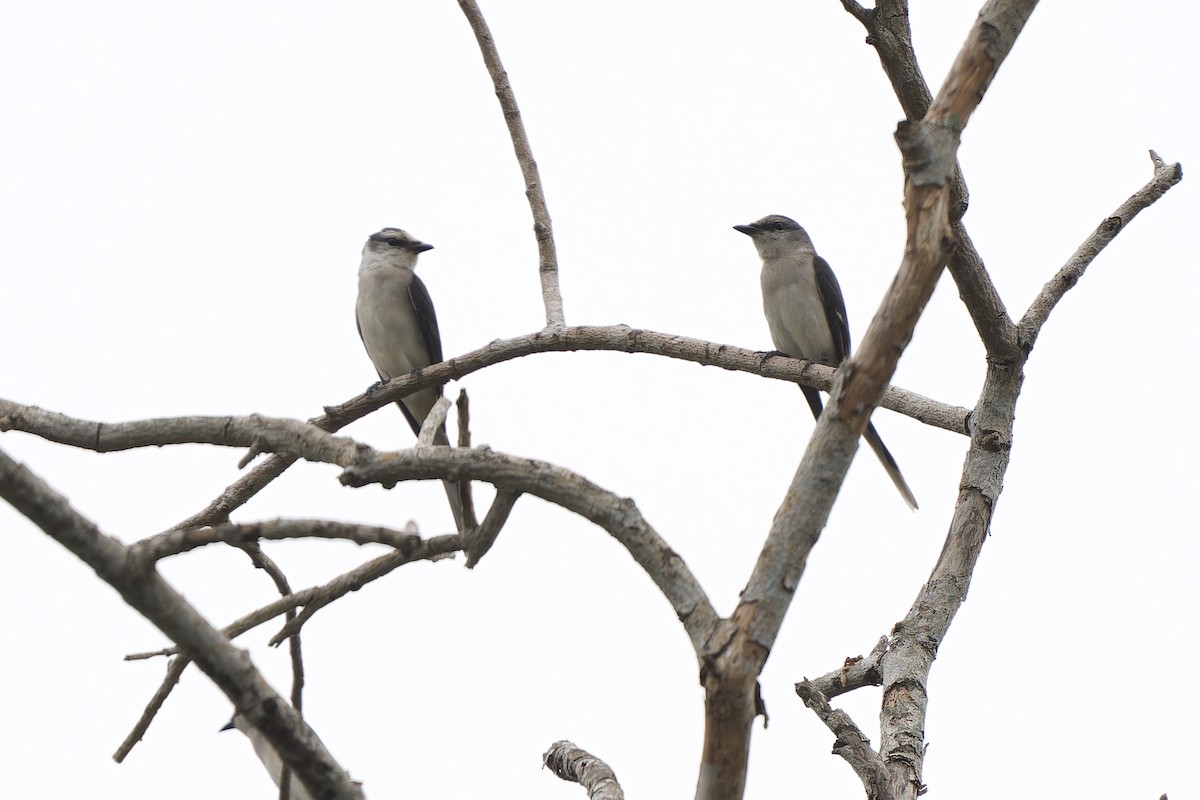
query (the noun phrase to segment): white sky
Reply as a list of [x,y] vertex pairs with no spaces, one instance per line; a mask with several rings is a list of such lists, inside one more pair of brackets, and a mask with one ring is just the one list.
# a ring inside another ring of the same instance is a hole
[[[353,327],[354,274],[365,235],[394,224],[437,246],[420,260],[449,356],[542,327],[534,241],[519,172],[477,47],[456,3],[7,3],[0,33],[0,396],[95,420],[256,413],[307,418],[364,390],[375,377]],[[1193,423],[1198,200],[1191,176],[1119,236],[1055,313],[1030,361],[1005,491],[969,595],[931,673],[926,779],[932,797],[1200,797],[1194,765],[1197,535],[1193,435],[1174,432]],[[799,219],[841,278],[856,343],[901,259],[901,168],[891,134],[901,112],[862,30],[836,3],[762,2],[719,7],[690,3],[484,3],[540,163],[557,235],[568,324],[618,323],[768,350],[752,244],[729,226],[779,212]],[[692,650],[670,607],[616,542],[571,515],[523,497],[493,552],[471,573],[456,562],[408,566],[319,614],[305,630],[308,719],[371,797],[583,796],[538,767],[549,743],[567,737],[610,762],[631,798],[691,797],[699,758],[703,700]],[[960,156],[973,197],[966,223],[1014,317],[1101,220],[1152,176],[1148,148],[1194,172],[1200,129],[1193,3],[1102,3],[1041,6],[967,129]],[[800,393],[786,384],[646,356],[577,354],[531,356],[469,377],[475,442],[568,466],[636,503],[692,568],[722,614],[732,609],[813,425]],[[218,732],[231,706],[198,671],[190,670],[137,750],[119,767],[109,759],[160,681],[164,662],[122,663],[122,655],[163,645],[163,638],[63,549],[4,505],[0,592],[7,644],[0,660],[0,744],[10,797],[273,798],[274,791],[244,738]],[[761,680],[772,724],[755,732],[747,797],[860,797],[861,786],[791,687],[867,650],[903,616],[942,546],[967,442],[883,411],[875,419],[922,505],[910,514],[870,455],[856,460]],[[241,452],[191,446],[99,456],[8,432],[0,442],[110,533],[130,542],[193,514],[236,478]],[[437,483],[357,490],[340,487],[333,467],[300,466],[235,514],[236,521],[312,516],[449,531],[450,516]],[[973,406],[983,372],[982,347],[947,275],[935,293],[894,382],[945,402]],[[216,547],[166,563],[164,574],[218,626],[272,599],[272,585],[230,549]],[[975,3],[913,3],[917,51],[935,92],[975,16]],[[379,552],[338,543],[269,545],[297,589],[322,582]],[[345,432],[382,449],[412,441],[400,414],[388,407]],[[289,691],[286,652],[265,648],[268,626],[240,640],[280,691]],[[838,699],[877,743],[878,690]]]

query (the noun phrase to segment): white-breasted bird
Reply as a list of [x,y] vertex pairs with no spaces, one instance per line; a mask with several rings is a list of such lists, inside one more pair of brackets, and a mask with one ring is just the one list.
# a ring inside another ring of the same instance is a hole
[[[762,260],[761,284],[764,310],[773,343],[777,350],[790,357],[809,360],[836,367],[850,355],[850,336],[844,300],[837,280],[829,264],[816,253],[811,239],[805,230],[793,220],[781,215],[769,215],[748,225],[735,225],[734,229],[750,236]],[[870,421],[863,436],[882,464],[908,506],[915,511],[917,503],[898,466]],[[815,418],[819,418],[823,408],[820,392],[810,387],[800,386]]]
[[[414,273],[418,255],[434,248],[398,228],[385,228],[370,236],[363,248],[359,270],[356,315],[358,330],[366,351],[380,378],[384,381],[410,373],[441,361],[443,357],[438,325],[432,301],[422,281]],[[419,432],[423,422],[442,392],[441,385],[422,389],[401,399],[397,403],[415,434]],[[444,481],[457,530],[463,530],[463,510],[457,487],[453,482]],[[448,445],[446,430],[443,424],[435,434],[435,444]]]

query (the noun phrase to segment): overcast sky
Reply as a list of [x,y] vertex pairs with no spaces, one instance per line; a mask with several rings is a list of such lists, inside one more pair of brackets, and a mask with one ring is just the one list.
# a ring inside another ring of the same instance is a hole
[[[306,419],[363,391],[375,378],[352,323],[359,249],[370,232],[395,225],[436,246],[419,261],[450,356],[542,327],[536,248],[522,183],[487,72],[456,2],[416,3],[6,3],[0,43],[0,396],[93,420],[257,413]],[[1192,504],[1199,200],[1190,177],[1122,232],[1055,312],[1033,352],[1019,408],[1011,470],[973,584],[931,675],[925,779],[932,797],[1196,797],[1194,660],[1200,530]],[[622,324],[768,350],[753,245],[730,227],[775,212],[797,218],[839,275],[857,343],[900,262],[903,247],[902,176],[892,134],[902,114],[862,29],[836,2],[494,2],[482,3],[522,108],[555,222],[567,324]],[[704,713],[695,657],[673,611],[619,544],[574,516],[525,496],[491,554],[472,572],[459,560],[408,566],[319,613],[306,628],[306,717],[370,797],[583,796],[538,767],[551,742],[566,737],[610,762],[631,798],[683,798],[694,792]],[[1107,214],[1152,177],[1148,148],[1194,171],[1200,135],[1193,3],[1047,3],[1037,10],[965,133],[960,156],[972,197],[966,224],[1014,317]],[[612,354],[539,354],[468,376],[475,442],[568,467],[635,502],[696,573],[720,613],[732,610],[814,424],[795,386],[661,358]],[[4,505],[0,592],[7,645],[0,660],[0,741],[10,797],[273,798],[274,789],[242,736],[217,733],[232,707],[198,670],[190,670],[126,764],[110,758],[159,683],[166,662],[122,662],[123,654],[162,646],[165,639],[70,554]],[[855,460],[761,680],[771,727],[755,729],[747,797],[860,797],[861,786],[791,686],[865,652],[905,614],[941,548],[957,489],[966,439],[882,410],[874,418],[922,505],[911,514],[869,453]],[[194,514],[238,476],[239,451],[192,446],[97,456],[7,432],[0,443],[112,535],[131,542]],[[449,532],[452,519],[437,483],[348,490],[329,466],[298,465],[234,515],[237,521],[310,516]],[[949,276],[944,276],[897,371],[896,385],[960,406],[976,402],[984,354]],[[213,547],[164,563],[163,574],[219,626],[273,599],[273,585],[233,549]],[[914,2],[915,45],[935,92],[974,20],[974,4]],[[383,550],[324,541],[269,545],[297,589],[324,582]],[[411,432],[395,408],[384,408],[344,432],[383,450],[411,446]],[[239,639],[279,691],[289,691],[286,652],[265,647],[274,625]],[[838,699],[878,744],[878,689]]]

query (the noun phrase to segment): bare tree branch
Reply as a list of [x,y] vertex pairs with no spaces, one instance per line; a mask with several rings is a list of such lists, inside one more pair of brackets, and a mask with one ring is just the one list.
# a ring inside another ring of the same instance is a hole
[[236,648],[158,575],[149,561],[130,557],[130,550],[115,539],[105,535],[73,509],[67,501],[29,471],[0,450],[0,496],[92,568],[132,606],[179,645],[267,738],[314,796],[343,800],[361,800],[362,792],[326,750],[297,712],[267,684],[243,652]]
[[464,549],[467,555],[465,567],[473,568],[491,548],[521,493],[505,488],[499,488],[483,523],[475,529],[464,535]]
[[718,617],[703,589],[682,558],[670,548],[638,511],[633,501],[603,489],[574,472],[547,462],[516,457],[485,449],[436,448],[431,450],[412,450],[383,453],[360,451],[354,463],[346,468],[339,479],[343,484],[356,487],[368,484],[440,477],[485,481],[507,490],[534,495],[582,516],[605,530],[626,548],[672,605],[698,654],[716,628]]
[[[950,201],[952,232],[957,245],[948,262],[948,267],[987,351],[993,357],[1012,358],[1016,347],[1016,330],[979,254],[960,220],[968,204],[968,194],[960,167],[956,163]],[[867,30],[867,43],[873,47],[908,120],[922,120],[930,108],[933,98],[921,72],[913,46],[907,0],[880,0],[874,9],[866,9],[851,1],[843,0],[843,5]]]
[[[114,762],[121,763],[143,737],[167,698],[178,683],[187,666],[192,662],[184,655],[178,655],[170,661],[164,678],[131,731],[112,756]],[[132,660],[129,656],[125,660]]]
[[429,447],[434,446],[434,438],[439,430],[444,430],[445,422],[451,403],[442,395],[435,402],[422,424],[416,441],[417,446]]
[[744,795],[751,723],[758,712],[757,681],[803,573],[807,558],[818,538],[871,413],[888,382],[935,285],[950,245],[949,185],[953,175],[959,135],[1011,47],[1034,4],[1033,0],[987,2],[927,116],[919,122],[901,122],[896,135],[904,159],[907,242],[898,274],[870,324],[857,355],[840,368],[830,393],[831,402],[817,425],[736,610],[704,653],[703,681],[706,694],[706,729],[697,793],[698,800],[736,800]]
[[[422,541],[418,546],[386,554],[365,563],[323,585],[302,590],[281,598],[238,619],[223,628],[222,632],[227,638],[232,639],[295,608],[305,607],[308,619],[318,609],[349,593],[360,589],[404,564],[422,560],[440,560],[462,549],[459,535],[444,535]],[[140,660],[177,654],[179,648],[169,647],[160,650],[127,655],[124,660]],[[286,626],[277,637],[279,643],[292,632]],[[415,529],[404,533],[415,533]]]
[[263,539],[278,540],[297,538],[314,538],[345,539],[360,544],[384,544],[410,555],[424,542],[418,534],[379,526],[360,525],[326,520],[280,520],[241,524],[228,523],[208,528],[179,531],[170,531],[152,536],[131,545],[131,551],[138,557],[155,561],[218,542],[240,545],[256,542]]
[[889,638],[884,635],[866,657],[859,656],[845,659],[843,667],[813,680],[804,679],[826,698],[830,699],[865,686],[878,686],[882,684],[881,660],[888,648]]
[[512,88],[502,64],[492,36],[477,4],[472,0],[459,0],[459,4],[474,33],[499,100],[526,186],[526,193],[534,220],[534,229],[539,251],[539,274],[548,327],[559,328],[566,326],[558,277],[558,265],[551,221],[537,165],[533,155]]
[[[964,466],[958,501],[941,555],[907,616],[895,626],[889,650],[882,659],[884,694],[881,715],[881,751],[899,774],[904,775],[912,792],[919,791],[924,751],[923,740],[927,700],[926,686],[935,654],[965,597],[998,500],[1009,461],[1016,404],[1030,347],[1022,347],[1022,355],[1015,365],[989,363],[983,389],[973,414],[973,436]],[[1155,179],[1126,202],[1111,219],[1121,220],[1116,225],[1103,224],[1047,286],[1021,322],[1022,331],[1028,331],[1029,346],[1056,303],[1080,275],[1099,249],[1121,230],[1132,216],[1161,196],[1183,176],[1179,165],[1168,165],[1155,161]]]
[[1180,163],[1167,164],[1151,149],[1150,154],[1154,170],[1152,179],[1114,211],[1080,246],[1067,262],[1043,288],[1019,323],[1021,348],[1027,353],[1032,349],[1037,337],[1055,306],[1078,281],[1095,258],[1140,212],[1155,202],[1182,180],[1183,175]]
[[543,764],[552,770],[556,776],[563,780],[581,784],[588,792],[589,800],[624,800],[624,794],[612,770],[606,763],[568,741],[563,740],[554,743],[543,756]]
[[[281,596],[289,596],[292,592],[288,581],[282,570],[260,547],[257,542],[247,542],[235,545],[248,555],[256,569],[260,569],[268,574]],[[303,715],[303,689],[305,681],[301,641],[298,633],[288,639],[292,672],[292,681],[291,704],[298,714]],[[291,778],[291,768],[285,763],[281,763],[279,781],[279,800],[290,800]],[[295,615],[294,610],[290,610],[285,614],[289,622]]]
[[[444,535],[428,538],[407,552],[398,550],[372,560],[322,586],[307,591],[302,611],[268,641],[271,646],[277,645],[296,632],[321,609],[347,594],[360,589],[404,564],[422,560],[437,561],[462,549],[462,535]],[[267,619],[278,615],[280,611],[270,612],[274,604],[239,620],[236,625],[268,615]]]
[[[457,446],[461,448],[471,448],[469,401],[468,395],[465,389],[461,389],[456,403],[458,419],[458,439]],[[479,524],[476,515],[470,481],[458,482],[459,501],[463,516],[465,533],[475,531]]]
[[796,693],[836,737],[832,752],[845,760],[862,781],[868,797],[877,800],[894,797],[891,775],[886,764],[879,754],[870,747],[869,740],[848,715],[842,709],[833,709],[824,695],[808,679],[794,685]]
[[[813,387],[829,392],[835,371],[828,366],[769,353],[680,336],[620,326],[576,326],[494,341],[486,346],[378,386],[342,404],[325,407],[325,415],[309,422],[324,431],[333,432],[422,388],[461,378],[494,364],[537,353],[583,351],[610,351],[651,354]],[[53,441],[98,452],[109,452],[139,447],[198,442],[229,445],[225,431],[211,421],[243,418],[184,417],[126,423],[103,423],[80,420],[0,398],[0,431],[19,430]],[[943,404],[910,391],[889,387],[878,405],[930,425],[961,434],[967,433],[967,408]],[[193,527],[225,521],[228,513],[250,497],[286,467],[269,458],[251,474],[235,484],[207,510],[174,527]],[[206,439],[198,441],[190,420],[203,420]],[[251,446],[252,441],[238,440],[236,446]]]

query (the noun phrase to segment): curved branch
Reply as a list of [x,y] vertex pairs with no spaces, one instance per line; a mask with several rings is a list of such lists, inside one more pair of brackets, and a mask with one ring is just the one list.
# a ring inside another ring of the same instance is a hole
[[[496,364],[537,353],[584,351],[606,351],[649,354],[810,386],[828,392],[832,386],[834,369],[824,365],[720,343],[617,325],[572,327],[500,340],[414,373],[378,385],[340,405],[326,406],[324,415],[309,421],[312,426],[331,433],[426,386],[443,384]],[[228,427],[256,417],[184,417],[121,423],[105,423],[83,420],[0,398],[0,431],[17,430],[63,444],[101,452],[184,443],[201,443],[250,447],[256,444]],[[960,434],[968,433],[968,409],[942,403],[900,388],[888,387],[878,405],[929,425]],[[230,488],[206,510],[173,527],[177,529],[219,523],[292,464],[270,458]],[[298,436],[322,437],[299,422],[280,420],[276,423]]]
[[537,165],[532,152],[515,97],[488,26],[474,0],[459,0],[459,4],[474,33],[499,100],[526,186],[526,193],[534,220],[534,229],[539,251],[539,274],[546,313],[547,327],[563,327],[565,323],[562,300],[558,277],[558,265],[551,221]]
[[619,497],[568,469],[539,460],[519,458],[486,449],[439,448],[435,451],[413,450],[383,453],[361,452],[357,460],[345,469],[339,479],[343,484],[357,487],[373,483],[387,484],[403,480],[442,478],[486,481],[501,489],[534,495],[582,516],[605,530],[627,549],[671,604],[683,624],[698,655],[720,620],[703,589],[682,558],[675,553],[643,517],[632,500]]
[[543,756],[543,764],[562,780],[581,784],[588,792],[589,800],[624,800],[624,794],[613,771],[606,763],[568,741],[563,740],[554,743]]

